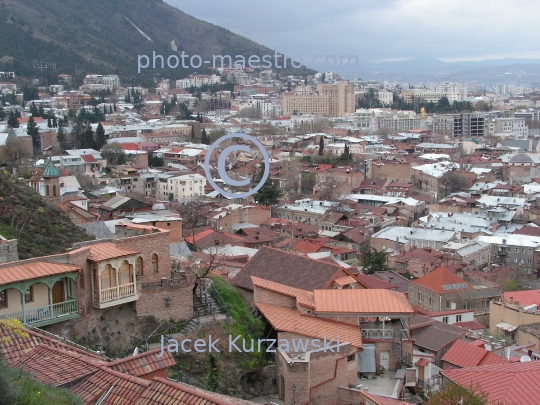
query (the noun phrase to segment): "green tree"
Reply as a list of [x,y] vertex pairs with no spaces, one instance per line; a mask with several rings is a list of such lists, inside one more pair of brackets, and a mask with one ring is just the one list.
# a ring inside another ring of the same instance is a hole
[[94,132],[89,124],[87,126],[83,133],[82,132],[81,143],[81,148],[86,149],[86,148],[93,149],[97,146],[96,145],[94,138]]
[[[254,202],[258,204],[267,206],[276,205],[282,195],[281,189],[274,184],[272,180],[269,175],[264,184],[252,197]],[[253,181],[253,185],[259,184],[264,174],[265,169],[265,165],[263,163],[259,172],[258,172]]]
[[58,126],[57,120],[55,115],[54,114],[53,112],[52,121],[52,126],[55,128],[59,127]]
[[195,132],[195,130],[194,126],[191,126],[191,134],[190,139],[193,143],[196,139]]
[[34,102],[33,101],[30,108],[31,116],[34,117],[39,117],[39,111],[37,107],[36,107]]
[[319,147],[318,155],[321,156],[323,156],[324,152],[324,137],[322,136],[320,136]]
[[488,402],[488,395],[481,389],[479,385],[475,386],[472,385],[467,388],[453,382],[446,382],[440,390],[432,391],[428,396],[429,398],[428,405],[452,405],[456,404],[471,405],[485,405],[489,403],[491,405],[498,405],[493,402]]
[[210,140],[207,135],[205,130],[203,127],[201,135],[201,143],[207,145],[211,144],[210,143]]
[[57,132],[57,142],[60,149],[63,154],[68,148],[67,138],[65,133],[64,130],[63,126],[59,126]]
[[127,161],[125,153],[120,143],[116,142],[108,143],[102,147],[100,152],[103,158],[105,158],[110,165],[122,165]]
[[345,144],[344,152],[342,154],[340,158],[340,161],[345,162],[351,161],[352,159],[352,155],[350,152],[348,144]]
[[364,253],[361,260],[364,274],[373,274],[380,271],[385,271],[392,270],[387,264],[387,259],[388,253],[384,251],[378,251],[373,247],[372,250]]
[[7,124],[9,128],[19,128],[20,124],[18,120],[14,111],[12,110],[11,110],[8,115]]
[[95,144],[97,150],[100,150],[107,142],[107,140],[105,136],[105,131],[101,123],[99,123],[96,129]]
[[2,121],[6,118],[6,114],[4,108],[0,106],[0,121]]
[[37,125],[34,121],[34,120],[33,116],[31,116],[28,121],[27,128],[27,134],[31,137],[32,141],[34,155],[38,155],[41,151],[41,139]]
[[45,116],[45,112],[42,104],[41,102],[38,108],[38,111],[39,117],[43,117]]
[[48,128],[52,128],[52,123],[50,118],[48,118],[47,124]]
[[517,291],[519,287],[518,282],[513,278],[508,278],[504,281],[503,285],[504,291],[509,292],[513,291]]
[[148,163],[150,167],[160,167],[164,166],[164,161],[162,157],[156,155],[152,152],[149,152],[148,157]]

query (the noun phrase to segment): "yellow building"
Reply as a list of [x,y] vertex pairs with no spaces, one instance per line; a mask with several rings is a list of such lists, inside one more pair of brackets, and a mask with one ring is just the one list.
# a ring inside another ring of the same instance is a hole
[[355,103],[354,86],[349,84],[345,81],[340,81],[337,85],[329,84],[319,84],[319,95],[287,95],[283,97],[283,115],[294,115],[311,114],[324,115],[336,117],[342,116],[346,113],[351,113],[355,111]]

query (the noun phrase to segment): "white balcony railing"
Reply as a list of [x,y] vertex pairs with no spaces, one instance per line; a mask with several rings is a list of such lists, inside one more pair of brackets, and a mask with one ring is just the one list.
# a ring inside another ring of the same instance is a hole
[[[135,292],[135,283],[126,284],[106,289],[99,290],[97,293],[99,294],[99,303],[103,303],[111,301],[117,300],[136,295]],[[97,294],[93,295],[97,298]]]
[[51,305],[29,309],[25,311],[20,311],[5,315],[2,317],[9,319],[19,319],[22,323],[31,324],[42,322],[72,314],[78,313],[77,302],[76,300],[70,300],[68,301],[62,302]]

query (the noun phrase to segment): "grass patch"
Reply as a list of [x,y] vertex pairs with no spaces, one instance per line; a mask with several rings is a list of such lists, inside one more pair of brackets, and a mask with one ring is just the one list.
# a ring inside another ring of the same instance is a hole
[[17,369],[9,368],[0,357],[0,405],[83,405],[82,399],[67,390],[58,388],[51,385],[43,384],[33,379],[29,374]]

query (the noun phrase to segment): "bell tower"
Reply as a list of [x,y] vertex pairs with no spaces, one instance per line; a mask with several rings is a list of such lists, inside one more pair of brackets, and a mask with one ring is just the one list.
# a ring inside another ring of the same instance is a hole
[[42,176],[44,180],[44,186],[45,198],[50,198],[52,199],[60,197],[60,174],[58,170],[53,163],[51,159],[49,159],[45,168]]

